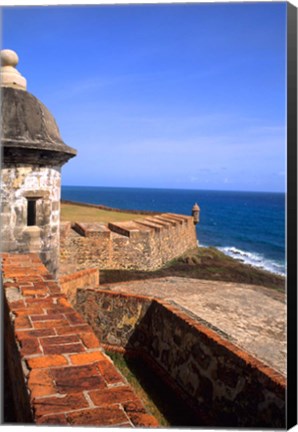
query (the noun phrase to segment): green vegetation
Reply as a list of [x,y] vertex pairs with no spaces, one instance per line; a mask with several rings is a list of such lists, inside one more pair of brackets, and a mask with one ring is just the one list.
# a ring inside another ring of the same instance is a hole
[[101,283],[111,283],[123,281],[135,280],[173,276],[231,282],[235,282],[258,285],[277,290],[281,292],[285,292],[285,278],[281,276],[242,263],[226,255],[215,248],[207,248],[199,247],[170,262],[164,267],[158,270],[149,272],[129,270],[101,270]]
[[142,218],[146,216],[145,215],[126,212],[98,209],[98,208],[65,203],[61,203],[61,221],[82,222],[99,222],[104,223],[113,222],[126,221],[138,218]]
[[167,387],[165,385],[154,372],[150,370],[147,366],[141,359],[133,357],[127,357],[120,354],[107,351],[106,354],[110,356],[116,366],[125,377],[132,387],[137,395],[142,401],[147,410],[159,421],[160,425],[164,427],[175,426],[193,426],[197,425],[198,420],[190,410],[190,408]]

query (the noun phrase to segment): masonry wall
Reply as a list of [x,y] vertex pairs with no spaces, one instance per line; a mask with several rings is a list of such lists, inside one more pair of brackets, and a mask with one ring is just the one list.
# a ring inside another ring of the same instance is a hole
[[79,270],[91,267],[97,267],[101,269],[124,269],[153,270],[159,268],[169,261],[180,256],[188,250],[197,247],[196,232],[192,217],[188,216],[171,214],[150,215],[143,219],[137,219],[133,221],[104,224],[94,223],[73,223],[67,222],[61,224],[60,259],[61,266]]
[[[57,272],[59,260],[59,244],[60,196],[60,185],[61,179],[60,168],[52,167],[27,166],[23,166],[3,167],[1,171],[1,248],[3,252],[13,252],[17,253],[38,252],[43,262],[52,274]],[[27,213],[28,199],[36,199],[36,226],[27,226]]]
[[5,348],[4,352],[9,388],[12,394],[12,403],[15,407],[16,421],[22,423],[35,423],[41,425],[137,427],[158,427],[158,422],[145,408],[126,380],[115,367],[112,361],[104,352],[92,329],[84,320],[81,315],[74,310],[56,282],[35,254],[3,254],[3,285],[5,308],[5,319],[4,334]]
[[111,349],[123,348],[141,355],[152,365],[162,371],[167,381],[180,388],[182,394],[186,396],[190,404],[197,409],[201,419],[205,419],[206,424],[223,427],[262,427],[278,428],[285,427],[285,379],[281,375],[240,349],[185,313],[175,305],[140,296],[134,296],[100,290],[78,290],[77,307],[104,344]]
[[77,290],[78,288],[87,287],[97,287],[99,284],[99,269],[87,269],[83,270],[67,275],[61,276],[58,280],[58,282],[62,292],[65,294],[69,302],[75,307],[76,302]]
[[[10,412],[10,418],[13,417],[17,423],[33,423],[33,418],[30,405],[28,392],[26,387],[24,373],[22,367],[21,359],[16,340],[12,323],[9,316],[9,309],[5,296],[4,298],[3,306],[4,318],[4,327],[5,331],[3,355],[4,359],[4,377],[6,388],[4,387],[5,392],[3,397],[9,397],[9,403],[6,403],[6,407]],[[9,391],[9,396],[6,394],[8,393],[7,388]]]

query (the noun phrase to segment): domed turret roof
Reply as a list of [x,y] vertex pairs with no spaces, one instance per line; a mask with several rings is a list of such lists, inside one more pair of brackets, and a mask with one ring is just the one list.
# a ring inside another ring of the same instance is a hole
[[[12,51],[4,49],[1,53],[2,66],[1,71],[1,140],[3,151],[4,163],[9,162],[15,163],[22,162],[26,162],[42,164],[56,164],[61,165],[68,161],[67,160],[76,155],[76,150],[66,145],[61,138],[58,127],[54,118],[45,105],[30,93],[26,91],[26,80],[24,80],[25,85],[16,85],[16,81],[21,82],[21,76],[18,71],[11,72],[16,63],[15,57],[10,53],[16,54]],[[9,73],[5,70],[10,68]]]
[[54,118],[46,107],[34,96],[27,91],[6,87],[2,87],[1,104],[2,126],[2,143],[4,147],[25,147],[29,149],[41,149],[45,150],[63,152],[67,153],[70,157],[75,155],[76,151],[64,143],[61,138],[58,127]]

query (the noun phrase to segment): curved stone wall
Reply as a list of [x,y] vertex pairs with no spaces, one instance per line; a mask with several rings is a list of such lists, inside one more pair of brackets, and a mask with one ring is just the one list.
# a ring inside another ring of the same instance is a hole
[[[55,274],[57,272],[59,259],[59,244],[60,232],[59,228],[60,208],[60,190],[61,176],[59,167],[43,167],[27,165],[18,165],[14,167],[3,167],[1,171],[1,243],[3,252],[10,252],[23,253],[34,252],[39,253],[42,260],[50,272]],[[36,201],[36,224],[28,226],[27,216],[28,206],[28,200],[32,200]]]

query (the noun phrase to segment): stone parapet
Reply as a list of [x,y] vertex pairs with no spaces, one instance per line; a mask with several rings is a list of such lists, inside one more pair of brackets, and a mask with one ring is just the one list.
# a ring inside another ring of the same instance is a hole
[[109,238],[110,236],[110,231],[104,224],[100,223],[77,223],[77,222],[72,225],[73,229],[79,234],[85,237],[100,238]]
[[187,251],[197,246],[196,229],[191,216],[164,213],[130,221],[116,222],[111,222],[107,224],[74,222],[71,226],[67,222],[62,224],[60,238],[60,262],[62,267],[68,265],[76,265],[77,270],[93,267],[101,269],[121,269],[154,270],[161,267],[171,260],[180,256]]
[[7,376],[17,414],[17,421],[21,423],[35,423],[41,425],[108,426],[121,427],[158,427],[158,421],[148,413],[125,379],[115,367],[112,361],[104,353],[99,342],[92,329],[84,320],[80,314],[74,310],[56,282],[35,254],[3,254],[2,259],[5,314],[5,339],[4,357],[7,368]]
[[132,238],[140,237],[142,234],[151,232],[150,231],[150,229],[145,227],[146,226],[141,226],[133,221],[125,221],[127,222],[108,223],[108,227],[111,231],[116,233],[127,237]]

